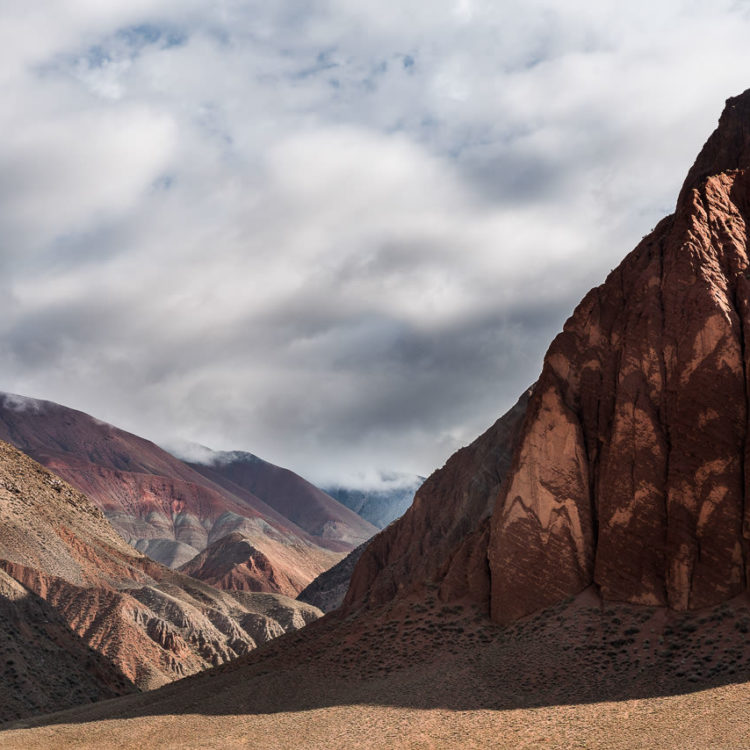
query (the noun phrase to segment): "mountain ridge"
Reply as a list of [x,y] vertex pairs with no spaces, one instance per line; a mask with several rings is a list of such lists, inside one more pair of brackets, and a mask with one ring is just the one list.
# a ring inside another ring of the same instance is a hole
[[248,489],[217,475],[212,479],[147,440],[83,413],[57,404],[9,394],[0,394],[0,439],[6,439],[88,495],[103,511],[126,540],[163,563],[177,567],[190,561],[207,546],[229,532],[240,531],[278,568],[278,575],[295,581],[292,596],[376,529],[343,507],[326,496],[325,505],[318,501],[321,491],[289,472],[298,491],[289,502],[305,505],[311,496],[317,503],[309,513],[310,529],[318,522],[317,535],[299,526]]

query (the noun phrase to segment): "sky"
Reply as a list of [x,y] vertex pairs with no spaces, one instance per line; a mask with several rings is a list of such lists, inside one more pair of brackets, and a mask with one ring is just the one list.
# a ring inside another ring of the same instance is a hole
[[750,87],[750,1],[588,3],[577,0],[401,0],[397,3],[325,0],[263,2],[223,0],[0,0],[0,342],[0,390],[57,401],[164,444],[183,439],[225,450],[245,449],[321,483],[397,471],[427,475],[496,420],[538,376],[545,350],[584,293],[599,282],[673,206],[682,180],[717,121],[725,99]]

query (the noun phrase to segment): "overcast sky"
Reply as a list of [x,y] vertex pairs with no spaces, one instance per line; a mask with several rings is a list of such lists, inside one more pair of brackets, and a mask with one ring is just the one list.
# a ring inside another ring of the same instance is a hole
[[163,443],[180,437],[223,449],[246,449],[319,481],[379,469],[428,474],[495,420],[537,376],[548,344],[578,301],[672,208],[681,182],[727,99],[750,87],[750,2],[536,0],[263,1],[159,0],[0,0],[0,293],[5,304],[0,319],[1,390],[58,401]]

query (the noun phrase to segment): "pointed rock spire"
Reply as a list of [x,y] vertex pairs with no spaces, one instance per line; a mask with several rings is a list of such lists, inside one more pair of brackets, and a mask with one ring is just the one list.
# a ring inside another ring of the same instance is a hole
[[688,174],[681,191],[678,205],[691,189],[699,187],[707,177],[732,170],[750,168],[750,88],[743,93],[728,99],[716,129],[708,139]]

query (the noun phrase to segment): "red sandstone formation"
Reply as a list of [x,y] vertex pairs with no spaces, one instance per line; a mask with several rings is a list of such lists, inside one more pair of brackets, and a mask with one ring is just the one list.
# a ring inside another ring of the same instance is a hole
[[[728,102],[719,124],[689,173],[673,215],[664,219],[601,285],[585,297],[549,349],[541,375],[508,440],[492,440],[489,433],[453,457],[423,485],[407,515],[372,541],[356,568],[346,602],[349,608],[383,601],[429,580],[440,583],[443,598],[467,596],[489,605],[493,619],[505,624],[580,592],[593,583],[607,600],[667,606],[679,610],[707,607],[729,599],[746,589],[750,516],[747,501],[750,294],[748,244],[750,221],[750,91]],[[478,495],[485,504],[470,505],[472,483],[489,471],[496,472]]]

